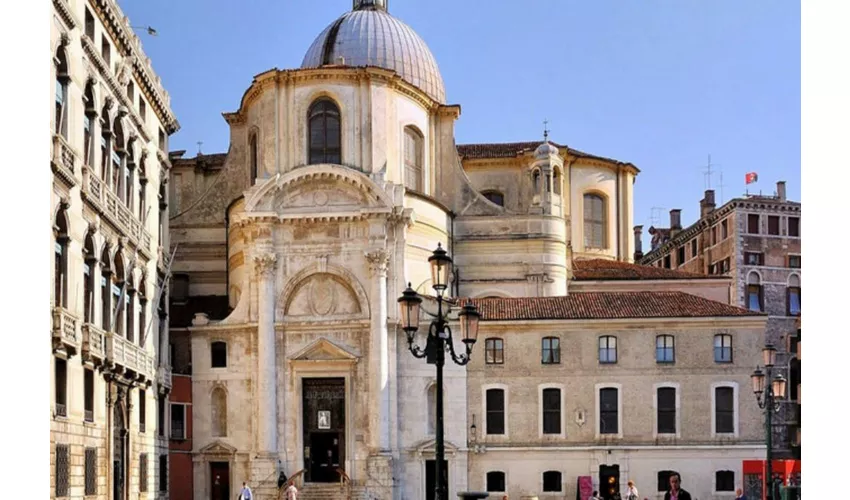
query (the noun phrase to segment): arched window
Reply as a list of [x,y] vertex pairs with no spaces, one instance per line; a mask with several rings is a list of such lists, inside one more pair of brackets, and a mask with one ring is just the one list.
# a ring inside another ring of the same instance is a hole
[[54,271],[54,304],[64,308],[68,307],[67,293],[68,254],[69,240],[69,230],[67,222],[67,215],[64,207],[57,212],[54,228],[55,246]]
[[221,387],[217,387],[212,391],[211,400],[211,411],[212,437],[222,437],[227,436],[227,396],[225,390]]
[[424,181],[423,177],[424,167],[424,150],[423,146],[424,140],[422,134],[414,127],[409,126],[404,129],[405,142],[404,143],[404,184],[407,189],[419,192],[423,192],[424,188]]
[[429,436],[435,434],[436,408],[437,391],[436,384],[431,384],[427,390],[427,396],[428,412],[427,419],[428,427],[427,427]]
[[500,192],[495,190],[483,191],[482,195],[491,202],[495,204],[500,206],[504,206],[504,195]]
[[83,251],[83,255],[84,261],[83,266],[84,298],[84,323],[92,323],[94,316],[94,292],[96,284],[94,273],[96,262],[96,258],[93,234],[89,232],[86,236]]
[[165,230],[164,232],[166,218],[167,216],[168,202],[166,184],[165,179],[160,183],[159,196],[159,207],[158,230],[158,240],[159,246],[166,246],[165,237]]
[[110,324],[114,326],[112,331],[121,335],[125,335],[125,321],[124,317],[126,302],[126,294],[122,294],[122,289],[124,285],[126,277],[124,265],[123,252],[119,249],[115,254],[113,268],[114,272],[111,277],[111,303],[112,307],[110,319]]
[[103,250],[101,257],[101,275],[100,279],[101,297],[102,304],[101,311],[101,328],[105,331],[109,331],[111,324],[111,318],[110,314],[111,310],[110,290],[112,271],[108,248],[105,244]]
[[535,169],[532,174],[533,186],[534,194],[539,195],[541,187],[540,182],[540,171],[541,170]]
[[111,152],[111,180],[110,185],[117,196],[124,202],[124,192],[122,188],[125,181],[126,175],[124,162],[125,150],[125,138],[122,124],[120,119],[116,117],[113,126],[113,136]]
[[250,136],[249,142],[249,146],[250,182],[252,185],[258,177],[258,140],[256,132],[252,132]]
[[606,239],[606,218],[605,201],[602,196],[595,194],[585,194],[583,198],[584,204],[584,242],[585,248],[596,248],[598,249],[607,248]]
[[309,164],[332,163],[337,164],[341,163],[341,135],[340,112],[335,103],[327,98],[321,98],[311,105],[308,112],[309,134]]
[[553,190],[554,194],[560,195],[562,190],[561,187],[561,181],[562,183],[560,171],[557,167],[553,171]]
[[134,83],[131,79],[128,83],[127,88],[127,96],[129,99],[131,103],[135,104],[135,92]]
[[57,50],[54,60],[56,73],[55,88],[55,99],[54,132],[67,139],[68,135],[67,131],[68,111],[68,89],[70,77],[67,57],[64,46],[60,46]]
[[211,343],[211,368],[223,368],[227,367],[227,343],[220,341],[216,341]]
[[801,306],[800,291],[801,293],[800,279],[798,275],[791,275],[788,281],[788,285],[786,294],[787,296],[787,314],[790,316],[799,316],[801,313]]
[[148,330],[147,317],[146,313],[148,300],[147,297],[147,281],[146,276],[144,273],[140,280],[138,291],[138,296],[139,306],[138,310],[139,338],[138,342],[140,346],[144,346],[144,338]]
[[86,85],[85,91],[83,97],[83,107],[84,111],[83,124],[83,133],[84,137],[83,146],[83,163],[87,166],[93,165],[93,155],[92,142],[93,125],[97,115],[94,105],[93,83],[90,79]]
[[136,160],[135,153],[135,139],[131,138],[128,142],[125,155],[126,158],[123,178],[124,184],[123,194],[126,205],[131,211],[132,214],[134,192]]
[[763,311],[763,298],[762,287],[760,281],[760,276],[754,272],[750,272],[747,278],[747,307],[753,311]]
[[146,219],[147,214],[146,191],[146,186],[147,182],[145,165],[147,157],[143,154],[138,165],[138,182],[139,180],[138,189],[138,218],[147,228]]
[[110,143],[112,139],[112,129],[108,113],[108,107],[104,105],[101,115],[101,127],[100,154],[101,179],[108,185],[110,177],[110,155],[111,147]]

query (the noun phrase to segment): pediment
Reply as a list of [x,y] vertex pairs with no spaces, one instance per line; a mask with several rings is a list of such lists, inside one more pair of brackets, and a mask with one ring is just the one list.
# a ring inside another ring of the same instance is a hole
[[[419,455],[428,455],[436,453],[436,439],[427,439],[418,443],[414,448]],[[449,441],[445,441],[444,444],[445,452],[448,454],[454,454],[458,451],[458,447]]]
[[293,361],[337,361],[356,362],[359,358],[359,356],[345,348],[323,337],[317,340],[289,358]]
[[286,317],[317,316],[321,317],[355,315],[361,313],[361,306],[356,293],[342,278],[329,273],[316,273],[299,282],[296,289],[291,294],[288,301],[285,305],[284,313]]
[[216,455],[232,455],[236,453],[237,449],[234,447],[222,441],[217,440],[200,449],[199,451],[201,454]]

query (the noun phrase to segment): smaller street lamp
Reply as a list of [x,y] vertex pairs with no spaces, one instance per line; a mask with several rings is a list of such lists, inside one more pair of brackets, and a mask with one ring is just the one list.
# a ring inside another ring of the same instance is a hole
[[[759,367],[752,373],[751,378],[753,389],[759,408],[764,410],[766,418],[766,452],[767,458],[765,483],[768,488],[768,500],[777,500],[776,487],[772,472],[772,417],[774,413],[778,413],[781,407],[781,403],[785,398],[786,380],[780,372],[771,377],[776,360],[777,349],[771,344],[767,344],[763,349],[763,359],[765,367],[765,372]],[[767,379],[771,382],[766,385]]]

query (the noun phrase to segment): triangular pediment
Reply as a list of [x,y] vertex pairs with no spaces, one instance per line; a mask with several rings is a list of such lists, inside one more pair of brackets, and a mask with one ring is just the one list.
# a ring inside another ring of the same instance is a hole
[[[436,439],[427,439],[419,443],[414,447],[417,453],[421,455],[426,454],[434,454],[436,451]],[[458,451],[458,447],[449,441],[444,441],[445,452],[449,454],[453,454]]]
[[319,339],[289,358],[293,361],[342,361],[353,362],[358,360],[359,356],[345,348],[323,337]]
[[230,445],[219,440],[217,440],[200,449],[200,454],[221,455],[232,455],[236,453],[237,449]]

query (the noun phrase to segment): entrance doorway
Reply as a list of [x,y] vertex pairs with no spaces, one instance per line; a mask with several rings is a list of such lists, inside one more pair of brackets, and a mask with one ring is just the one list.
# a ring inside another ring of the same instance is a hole
[[113,500],[121,500],[125,498],[126,484],[125,485],[126,448],[127,433],[124,416],[124,405],[121,399],[113,407],[113,493]]
[[229,462],[210,462],[209,466],[210,470],[210,500],[230,500],[230,483]]
[[[436,460],[427,460],[426,463],[425,486],[425,500],[435,500],[436,474]],[[446,490],[448,494],[447,498],[452,498],[449,485],[448,466],[448,461],[444,461],[443,466],[443,473],[444,483],[446,486]]]
[[620,500],[621,495],[620,491],[620,474],[619,465],[599,465],[599,491],[600,497],[604,500]]
[[345,378],[305,378],[302,383],[303,403],[303,430],[305,480],[309,482],[336,482],[340,479],[338,469],[344,468],[345,450]]

